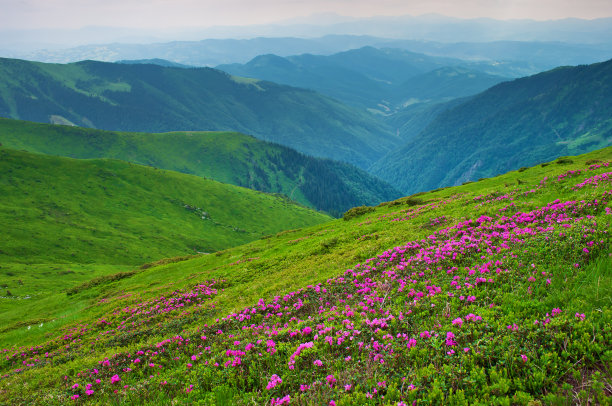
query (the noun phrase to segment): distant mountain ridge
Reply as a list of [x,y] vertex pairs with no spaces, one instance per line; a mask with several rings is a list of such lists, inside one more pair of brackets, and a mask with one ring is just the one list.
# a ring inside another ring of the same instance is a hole
[[373,205],[400,197],[400,192],[381,180],[351,165],[335,161],[307,156],[287,147],[258,140],[253,137],[237,133],[197,132],[151,134],[110,132],[99,130],[43,124],[0,118],[0,143],[6,147],[40,153],[77,158],[111,158],[191,174],[270,193],[280,193],[302,204],[337,216],[354,206]]
[[600,63],[571,67],[562,67],[532,76],[499,84],[441,113],[419,134],[401,148],[387,155],[370,168],[371,172],[386,180],[407,194],[466,182],[550,160],[561,155],[575,155],[612,145],[612,60]]
[[458,59],[429,56],[400,49],[386,48],[380,49],[368,46],[327,56],[306,54],[283,57],[275,55],[261,55],[244,64],[219,65],[217,68],[234,75],[256,78],[299,87],[307,88],[337,99],[347,104],[379,111],[384,114],[394,111],[397,106],[411,100],[438,102],[453,98],[471,95],[479,92],[506,79],[469,68],[471,63]]
[[144,64],[118,64],[88,61],[65,65],[35,63],[21,60],[0,59],[0,116],[49,123],[52,117],[61,118],[58,122],[108,130],[156,132],[177,131],[238,131],[287,146],[310,155],[344,161],[365,168],[396,146],[400,140],[387,126],[368,113],[345,105],[311,91],[256,80],[233,77],[223,72],[208,68],[175,68]]

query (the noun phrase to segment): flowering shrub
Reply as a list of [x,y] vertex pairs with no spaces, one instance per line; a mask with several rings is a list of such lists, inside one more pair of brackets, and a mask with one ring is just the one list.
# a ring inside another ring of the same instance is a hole
[[[525,404],[534,401],[554,402],[573,401],[573,382],[585,375],[593,383],[592,399],[610,396],[596,371],[610,361],[609,344],[612,340],[610,308],[590,312],[583,302],[573,301],[572,282],[585,277],[584,270],[595,266],[600,258],[607,260],[609,249],[609,209],[612,192],[606,189],[606,173],[599,173],[574,186],[542,181],[537,186],[478,196],[460,193],[395,212],[371,213],[370,222],[355,223],[354,228],[371,227],[383,241],[385,231],[413,221],[424,238],[406,238],[404,242],[336,272],[337,276],[253,302],[231,311],[215,302],[228,280],[210,280],[148,300],[127,297],[114,309],[91,322],[74,326],[59,337],[35,347],[3,350],[0,400],[11,399],[19,403],[42,403],[46,395],[61,403],[112,402],[186,403],[291,404],[410,404],[416,403]],[[50,378],[41,395],[21,390],[14,384],[46,371],[65,371],[61,377]],[[568,192],[563,198],[546,199],[546,204],[535,205],[528,199],[552,195],[561,186]],[[556,178],[564,182],[578,182],[572,174]],[[514,204],[511,210],[500,210],[509,200]],[[342,250],[342,242],[338,239],[333,248]]]

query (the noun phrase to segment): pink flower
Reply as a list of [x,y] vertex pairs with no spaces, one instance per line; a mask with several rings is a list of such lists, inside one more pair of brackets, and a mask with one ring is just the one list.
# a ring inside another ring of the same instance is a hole
[[273,375],[272,375],[268,384],[266,388],[268,390],[270,390],[277,386],[278,384],[282,383],[282,379],[277,375],[275,374]]
[[321,366],[323,365],[322,361],[317,359],[318,360],[316,360],[312,363],[316,366]]
[[79,397],[79,395],[77,394],[75,394],[71,396],[72,401],[73,400],[77,400]]
[[116,373],[115,375],[111,377],[111,383],[113,384],[122,380],[120,378]]
[[575,317],[581,321],[584,321],[585,319],[585,314],[576,313],[575,316]]
[[523,362],[526,363],[528,361],[528,357],[526,355],[522,354],[520,355]]
[[457,326],[461,327],[463,323],[463,321],[460,317],[458,318],[457,318],[452,321],[452,325],[459,325]]
[[137,364],[141,362],[142,361],[138,358],[137,358],[133,360],[133,363]]
[[344,387],[347,392],[351,390],[352,386],[351,384],[346,384]]
[[86,395],[89,396],[90,396],[94,394],[94,391],[90,389],[89,389],[85,391]]
[[326,378],[327,381],[330,387],[333,386],[336,381],[335,377],[332,375],[328,375]]

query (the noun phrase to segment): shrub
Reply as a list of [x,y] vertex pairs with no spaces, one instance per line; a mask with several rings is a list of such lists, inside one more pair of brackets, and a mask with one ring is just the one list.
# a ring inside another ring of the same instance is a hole
[[120,272],[115,274],[102,276],[93,279],[76,286],[67,290],[66,293],[69,296],[104,283],[116,281],[129,277],[133,276],[137,271],[129,271],[127,272]]
[[373,211],[375,210],[375,208],[370,206],[360,206],[349,209],[347,212],[344,213],[343,218],[346,222],[347,221],[351,219],[362,215]]

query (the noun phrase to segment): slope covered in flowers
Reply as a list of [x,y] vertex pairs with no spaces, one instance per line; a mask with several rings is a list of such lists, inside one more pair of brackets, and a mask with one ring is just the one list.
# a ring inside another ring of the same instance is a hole
[[611,148],[461,187],[405,198],[374,209],[363,209],[327,225],[286,233],[216,255],[150,269],[89,294],[93,308],[75,325],[44,342],[1,350],[0,401],[16,404],[108,404],[123,402],[129,404],[372,404],[529,404],[535,400],[548,404],[609,403],[612,330],[610,228],[612,215]]

